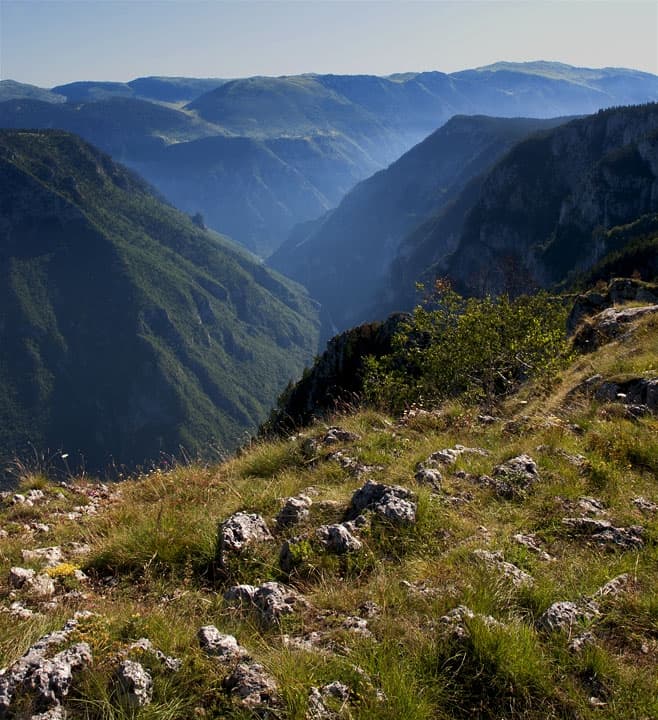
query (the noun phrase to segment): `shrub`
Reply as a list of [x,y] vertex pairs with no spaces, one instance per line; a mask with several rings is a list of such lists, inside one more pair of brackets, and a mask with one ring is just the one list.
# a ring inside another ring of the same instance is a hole
[[544,293],[512,299],[507,296],[476,298],[461,298],[446,282],[438,281],[429,306],[419,306],[393,339],[392,352],[380,359],[368,358],[364,390],[367,401],[399,411],[412,403],[434,404],[451,397],[459,397],[476,402],[489,401],[510,393],[523,381],[532,377],[551,377],[562,365],[566,357],[566,310],[561,300]]

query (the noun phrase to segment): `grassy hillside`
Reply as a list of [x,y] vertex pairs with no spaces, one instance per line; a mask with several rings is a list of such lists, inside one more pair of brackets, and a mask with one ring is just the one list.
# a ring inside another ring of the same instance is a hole
[[226,239],[197,227],[188,217],[157,200],[142,181],[75,136],[61,132],[4,132],[0,134],[0,180],[3,200],[0,231],[0,270],[3,278],[0,332],[5,350],[0,368],[2,385],[0,446],[4,457],[22,452],[29,441],[40,451],[62,449],[93,468],[155,460],[163,453],[222,451],[238,445],[244,433],[256,428],[284,384],[307,363],[315,348],[317,335],[314,305],[298,287],[271,272]]
[[[37,473],[23,475],[20,498],[2,497],[0,551],[0,601],[8,612],[0,613],[0,665],[9,666],[43,633],[60,627],[76,610],[91,610],[53,651],[84,640],[94,660],[76,673],[64,702],[69,718],[397,718],[423,719],[482,718],[591,720],[657,717],[658,625],[658,505],[655,414],[631,412],[619,397],[595,397],[589,377],[654,379],[658,326],[655,313],[628,327],[633,331],[587,355],[576,356],[552,385],[527,385],[483,416],[480,408],[452,402],[425,410],[416,407],[397,419],[371,409],[334,417],[283,440],[257,443],[221,465],[184,465],[107,487],[72,478],[66,486],[54,486]],[[319,526],[354,518],[354,492],[370,479],[408,489],[416,516],[401,524],[372,508],[349,532],[359,542],[341,555],[323,547]],[[217,548],[218,525],[240,510],[261,514],[274,536],[234,554]],[[259,586],[267,580],[285,583],[290,612],[272,619],[272,605],[224,600],[225,591],[241,582]],[[126,658],[141,664],[153,681],[144,706],[115,678]],[[201,649],[196,631],[208,624],[235,637],[247,659],[235,645],[223,659]],[[306,511],[297,525],[274,524],[285,498],[304,495]],[[6,580],[12,565],[46,574],[38,586],[49,591],[40,600],[32,583]],[[10,708],[32,712],[36,691],[18,687]],[[453,447],[431,474],[416,469],[433,452]],[[60,545],[62,552],[44,572],[45,557],[22,551]],[[250,696],[238,677],[246,668],[261,683]],[[525,453],[516,474],[494,469]],[[280,549],[288,540],[288,548],[282,568]]]

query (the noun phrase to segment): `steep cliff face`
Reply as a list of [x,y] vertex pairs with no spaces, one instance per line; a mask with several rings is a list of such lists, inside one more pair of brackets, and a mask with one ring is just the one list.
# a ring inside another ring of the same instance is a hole
[[356,186],[334,211],[306,229],[301,228],[268,260],[272,266],[305,285],[322,304],[325,321],[323,331],[326,336],[361,322],[384,316],[381,311],[382,297],[389,287],[407,287],[413,293],[415,278],[424,269],[413,262],[413,269],[401,275],[398,265],[387,282],[391,262],[402,252],[406,258],[413,250],[405,246],[405,237],[417,227],[449,206],[471,180],[487,170],[516,142],[538,129],[553,127],[567,120],[544,120],[457,116],[404,155],[389,167]]
[[316,308],[301,289],[268,270],[224,238],[196,227],[189,218],[154,198],[145,183],[78,138],[62,131],[0,132],[0,380],[0,460],[22,454],[28,442],[39,451],[61,449],[69,454],[72,466],[83,457],[87,469],[101,470],[111,463],[133,465],[158,458],[161,453],[176,454],[182,446],[193,454],[209,455],[213,446],[236,447],[244,433],[255,429],[282,388],[311,358],[317,342]]
[[592,267],[610,250],[605,239],[607,230],[658,210],[658,104],[608,110],[521,142],[489,173],[482,185],[479,197],[466,219],[456,252],[444,267],[461,289],[471,293],[510,291],[514,293],[557,282],[569,274]]

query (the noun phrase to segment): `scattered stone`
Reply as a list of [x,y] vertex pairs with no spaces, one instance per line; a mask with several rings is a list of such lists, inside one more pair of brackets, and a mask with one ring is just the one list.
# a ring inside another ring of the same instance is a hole
[[30,720],[65,720],[66,714],[64,708],[60,705],[56,705],[45,712],[30,716]]
[[288,635],[282,635],[282,642],[284,646],[309,652],[315,652],[322,651],[321,645],[325,638],[325,634],[317,631],[313,631],[301,637],[291,637]]
[[26,549],[22,550],[22,557],[24,562],[29,562],[38,563],[45,567],[54,567],[63,562],[64,558],[61,547],[59,546],[54,546],[52,547],[39,548],[34,550]]
[[219,527],[218,548],[219,559],[221,563],[225,563],[227,553],[241,553],[245,547],[251,544],[272,540],[273,538],[263,518],[259,515],[242,512],[238,512],[223,522]]
[[342,628],[363,638],[372,638],[373,636],[372,632],[368,629],[368,622],[366,619],[354,616],[347,616],[341,625]]
[[278,624],[283,615],[292,614],[298,606],[306,606],[307,604],[303,597],[295,591],[277,582],[267,582],[259,587],[244,585],[231,587],[224,595],[224,599],[228,602],[233,602],[237,601],[241,604],[249,603],[257,610],[263,623],[270,626]]
[[50,532],[50,526],[45,523],[33,522],[29,524],[29,529],[32,531],[37,533],[46,534]]
[[360,605],[358,609],[361,617],[369,619],[376,617],[381,614],[381,608],[373,601],[369,600]]
[[444,627],[444,634],[451,639],[460,640],[464,640],[470,637],[470,631],[468,627],[468,622],[476,618],[490,628],[502,627],[502,623],[491,616],[474,613],[471,609],[463,605],[460,605],[440,618],[440,621]]
[[546,561],[550,561],[554,559],[550,554],[545,551],[540,547],[536,538],[534,535],[526,535],[518,533],[514,535],[513,538],[516,543],[525,547],[534,553],[538,555],[539,559]]
[[317,456],[320,448],[320,444],[316,439],[312,438],[305,438],[302,443],[301,448],[302,453],[306,459],[315,459]]
[[8,610],[2,607],[3,611],[9,612],[10,615],[19,619],[24,620],[32,618],[34,615],[34,611],[24,606],[20,602],[16,601],[11,604]]
[[649,514],[653,514],[658,512],[658,504],[646,499],[642,495],[633,499],[633,503],[641,512]]
[[[348,686],[338,681],[335,681],[320,688],[316,687],[311,687],[309,692],[308,701],[307,720],[334,720],[339,717],[349,701],[350,695],[350,690]],[[334,710],[326,706],[328,701],[330,705],[339,704],[338,708]]]
[[336,444],[340,442],[352,442],[360,440],[362,438],[358,434],[351,432],[339,427],[330,427],[322,439],[322,443],[325,445],[329,445]]
[[49,597],[55,594],[55,585],[51,577],[45,574],[36,574],[34,570],[18,567],[11,567],[9,575],[9,585],[14,588],[29,592],[37,597]]
[[255,709],[278,704],[277,686],[275,681],[259,663],[240,663],[223,682],[224,687],[244,708]]
[[578,653],[587,647],[592,646],[595,642],[596,639],[592,632],[586,631],[574,637],[568,644],[568,649],[572,652]]
[[348,455],[342,451],[340,450],[331,453],[328,457],[329,460],[338,461],[342,468],[346,470],[355,477],[359,477],[364,474],[370,473],[377,470],[383,470],[383,467],[379,466],[371,466],[363,464],[356,459]]
[[416,482],[422,485],[428,485],[437,492],[441,490],[442,476],[438,469],[431,468],[420,468],[415,474],[415,478]]
[[417,469],[430,468],[435,468],[441,465],[453,465],[462,454],[476,454],[482,456],[487,456],[488,454],[486,450],[479,448],[472,448],[466,447],[460,444],[456,444],[453,448],[448,448],[437,451],[431,454],[425,461],[418,464]]
[[490,425],[496,423],[501,419],[494,416],[485,414],[481,414],[477,416],[478,423],[479,422],[486,425]]
[[515,565],[504,560],[501,552],[492,552],[482,549],[478,549],[473,552],[474,556],[485,564],[489,568],[500,574],[506,579],[510,581],[515,587],[528,587],[534,585],[534,579],[527,573],[523,571]]
[[641,549],[644,545],[643,535],[644,529],[640,526],[632,526],[625,528],[613,526],[610,521],[581,517],[575,518],[563,518],[562,523],[577,534],[585,535],[597,543],[604,545],[615,545],[624,549]]
[[522,496],[539,480],[539,476],[536,463],[528,454],[523,454],[512,458],[499,465],[494,469],[493,476],[494,486],[500,496],[511,498]]
[[570,631],[573,626],[580,623],[589,622],[600,615],[598,604],[591,600],[586,599],[578,602],[566,601],[560,601],[553,604],[541,615],[537,621],[538,628],[547,632],[562,630]]
[[147,654],[150,654],[163,664],[166,669],[172,672],[176,672],[180,670],[182,666],[182,660],[167,655],[160,650],[156,648],[148,638],[140,638],[130,646],[129,650],[134,651],[140,651]]
[[306,521],[310,515],[309,509],[312,503],[311,499],[305,495],[298,495],[300,496],[287,498],[283,506],[276,519],[278,529],[280,529]]
[[441,595],[442,591],[438,588],[429,585],[427,581],[419,581],[412,583],[406,580],[402,580],[399,584],[403,587],[411,594],[421,596],[430,599],[435,598]]
[[605,506],[602,501],[592,497],[583,496],[578,498],[577,508],[586,515],[591,515],[596,516],[606,514]]
[[594,598],[601,597],[614,597],[616,596],[625,590],[630,581],[630,577],[628,573],[624,573],[607,582],[599,588],[593,596]]
[[392,486],[369,481],[353,494],[351,504],[353,509],[358,512],[368,509],[397,523],[404,524],[414,523],[416,519],[416,504],[410,500],[413,496],[409,490],[399,486]]
[[215,626],[210,625],[201,627],[198,632],[198,636],[200,647],[207,655],[218,658],[222,662],[231,662],[249,658],[246,650],[240,646],[234,636],[220,633]]
[[316,536],[319,541],[329,552],[337,554],[343,554],[357,552],[362,549],[362,542],[354,536],[344,524],[321,525],[316,531]]
[[150,704],[152,700],[153,686],[153,681],[151,675],[140,663],[129,660],[125,660],[118,666],[116,678],[123,702],[129,707],[133,709],[144,707]]

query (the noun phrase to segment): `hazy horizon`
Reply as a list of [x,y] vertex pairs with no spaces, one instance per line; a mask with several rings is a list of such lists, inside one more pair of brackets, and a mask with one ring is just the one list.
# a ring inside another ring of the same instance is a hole
[[658,74],[658,2],[639,0],[582,0],[575,2],[488,0],[424,2],[343,1],[299,2],[288,0],[204,1],[163,0],[128,2],[117,0],[0,0],[0,78],[47,87],[85,80],[123,82],[146,76],[216,77],[229,78],[325,73],[386,75],[409,72],[438,71],[449,73],[499,62],[549,61],[590,68],[620,67]]

